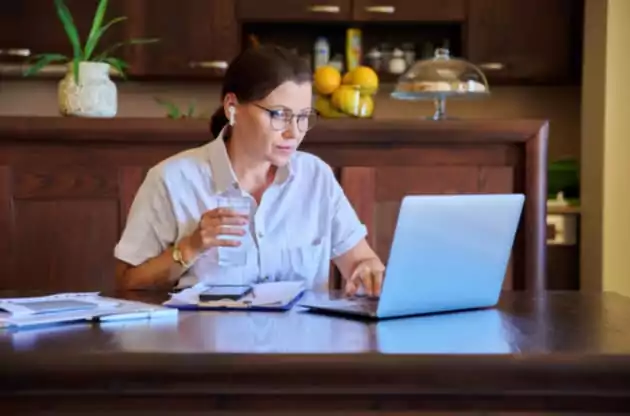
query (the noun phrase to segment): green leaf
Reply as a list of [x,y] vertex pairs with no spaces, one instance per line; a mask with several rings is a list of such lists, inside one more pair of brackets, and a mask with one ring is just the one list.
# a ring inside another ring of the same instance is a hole
[[155,98],[155,99],[157,103],[163,106],[167,109],[167,116],[170,118],[176,119],[181,117],[181,112],[179,108],[174,104],[170,102],[164,100],[158,97]]
[[54,62],[67,61],[69,57],[59,54],[40,54],[32,57],[29,61],[32,60],[35,62],[31,65],[24,71],[23,76],[27,77],[32,75],[36,73],[46,66]]
[[98,61],[102,61],[107,57],[112,55],[114,51],[126,45],[132,44],[146,44],[158,42],[161,39],[157,38],[151,38],[145,39],[139,38],[137,39],[132,39],[125,41],[116,43],[101,53],[94,59]]
[[92,23],[92,28],[90,31],[90,35],[85,45],[85,61],[89,60],[103,34],[113,25],[127,19],[127,17],[118,17],[109,21],[104,27],[103,25],[103,21],[107,7],[107,0],[102,0],[99,4]]
[[83,59],[79,35],[71,14],[68,8],[63,0],[55,0],[55,3],[58,16],[62,22],[65,31],[69,39],[73,49],[73,70],[76,84],[78,84],[79,76],[79,64]]
[[89,35],[86,44],[84,54],[84,59],[88,61],[102,33],[101,28],[105,13],[107,8],[108,0],[100,0],[95,14],[93,20]]
[[189,117],[191,117],[194,115],[195,109],[195,102],[191,102],[188,107],[187,113],[185,114]]
[[[127,17],[118,17],[113,19],[100,29],[93,39],[94,39],[92,45],[89,40],[86,46],[85,56],[85,60],[89,60],[97,45],[99,40],[108,29],[114,24],[123,21],[127,19]],[[107,56],[102,56],[101,59],[97,59],[98,57],[94,60],[102,60]]]
[[125,72],[128,67],[128,64],[122,60],[118,58],[110,57],[106,58],[105,58],[103,62],[110,64],[123,78],[127,78]]

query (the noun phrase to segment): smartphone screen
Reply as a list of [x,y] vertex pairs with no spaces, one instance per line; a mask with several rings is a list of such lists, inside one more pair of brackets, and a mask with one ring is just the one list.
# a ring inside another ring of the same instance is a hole
[[248,294],[252,291],[252,287],[247,285],[218,285],[214,286],[211,286],[199,294],[199,301],[209,301],[225,299],[236,300],[240,299]]

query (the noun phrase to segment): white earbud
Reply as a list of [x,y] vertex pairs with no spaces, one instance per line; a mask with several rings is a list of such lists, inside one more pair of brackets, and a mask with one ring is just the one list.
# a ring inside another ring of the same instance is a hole
[[230,106],[228,109],[229,115],[229,125],[232,126],[235,124],[235,108],[234,106]]

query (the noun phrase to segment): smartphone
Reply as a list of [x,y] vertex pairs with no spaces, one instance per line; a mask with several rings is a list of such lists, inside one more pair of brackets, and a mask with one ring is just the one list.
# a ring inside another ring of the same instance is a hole
[[253,287],[248,285],[213,285],[208,288],[199,294],[199,299],[201,302],[214,301],[225,299],[234,300],[238,300],[252,292]]

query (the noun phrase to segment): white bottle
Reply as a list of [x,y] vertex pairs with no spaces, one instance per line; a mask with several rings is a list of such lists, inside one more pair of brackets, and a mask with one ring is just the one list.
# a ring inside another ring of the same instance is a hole
[[330,55],[330,46],[326,38],[321,37],[316,40],[314,47],[314,65],[315,69],[321,66],[327,65],[329,63]]

